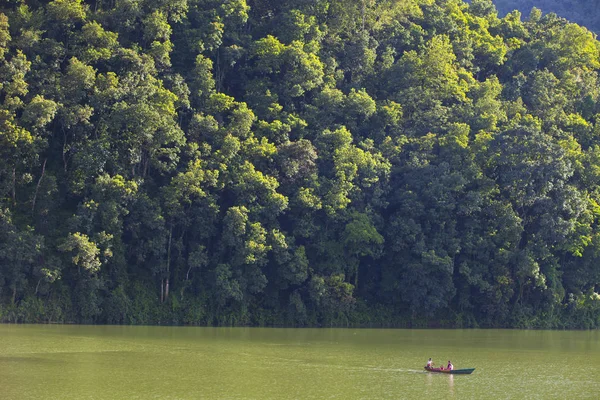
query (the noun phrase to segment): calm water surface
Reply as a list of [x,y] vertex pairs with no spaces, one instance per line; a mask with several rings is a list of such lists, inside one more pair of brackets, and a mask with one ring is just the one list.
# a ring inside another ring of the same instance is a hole
[[[409,399],[426,397],[432,399],[576,399],[600,397],[600,332],[484,330],[389,330],[148,327],[4,325],[0,325],[0,399],[24,399]],[[476,367],[473,375],[457,376],[426,373],[421,369],[429,356],[437,363],[452,360],[456,368]]]

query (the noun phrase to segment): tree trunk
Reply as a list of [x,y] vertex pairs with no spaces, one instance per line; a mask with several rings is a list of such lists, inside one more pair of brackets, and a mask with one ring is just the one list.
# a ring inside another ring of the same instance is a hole
[[170,266],[171,253],[172,233],[173,229],[172,225],[171,225],[169,233],[169,237],[167,253],[167,266],[166,270],[167,276],[166,280],[165,297],[165,301],[168,297],[169,291],[169,286]]
[[63,132],[63,142],[62,155],[64,171],[66,174],[67,170],[67,134],[64,128],[65,127],[62,128]]
[[145,157],[142,154],[142,160],[143,168],[142,177],[144,178],[147,176],[149,168],[150,155],[149,155]]
[[215,68],[214,67],[215,73],[215,91],[220,94],[221,90],[222,80],[221,75],[220,54],[220,50],[217,50]]
[[47,159],[45,159],[43,164],[42,171],[41,175],[39,179],[35,190],[33,199],[32,204],[32,213],[34,213],[36,200],[40,185],[45,173],[45,170]]
[[366,0],[362,0],[362,6],[361,10],[362,18],[362,31],[366,30],[365,29],[366,15]]
[[160,296],[160,300],[162,304],[164,301],[164,279],[161,279]]
[[12,172],[12,197],[13,205],[16,205],[16,167],[13,167]]

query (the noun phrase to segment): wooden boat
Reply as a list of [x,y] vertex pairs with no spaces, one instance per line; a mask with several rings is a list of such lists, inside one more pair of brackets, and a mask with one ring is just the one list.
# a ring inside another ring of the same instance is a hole
[[426,371],[433,372],[443,373],[450,374],[471,374],[475,369],[476,368],[463,369],[459,369],[449,370],[436,368],[424,367]]

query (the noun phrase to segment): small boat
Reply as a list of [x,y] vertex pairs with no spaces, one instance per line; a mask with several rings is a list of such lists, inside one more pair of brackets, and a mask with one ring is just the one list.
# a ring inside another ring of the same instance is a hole
[[457,369],[451,370],[436,368],[424,367],[426,371],[433,372],[443,373],[450,374],[471,374],[475,369],[476,368],[462,369]]

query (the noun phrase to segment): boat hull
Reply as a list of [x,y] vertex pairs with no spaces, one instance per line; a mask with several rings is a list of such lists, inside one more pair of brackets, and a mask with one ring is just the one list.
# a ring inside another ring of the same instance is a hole
[[429,372],[441,373],[452,374],[471,374],[475,369],[476,368],[464,369],[445,370],[441,370],[437,368],[431,368],[425,367],[425,369]]

